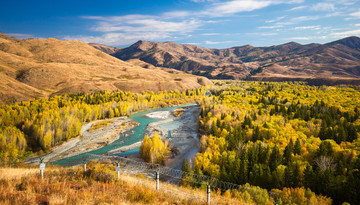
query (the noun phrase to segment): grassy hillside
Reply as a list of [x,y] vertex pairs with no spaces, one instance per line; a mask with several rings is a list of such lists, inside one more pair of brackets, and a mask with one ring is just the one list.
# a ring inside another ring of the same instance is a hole
[[[6,168],[0,169],[0,204],[68,204],[206,204],[206,191],[201,189],[196,189],[177,186],[161,182],[160,185],[161,189],[160,192],[156,192],[155,180],[147,178],[141,175],[135,176],[125,175],[121,174],[120,179],[118,179],[112,165],[106,165],[93,163],[89,164],[87,173],[81,167],[65,168],[47,168],[45,171],[45,178],[42,180],[39,175],[39,170],[36,168]],[[214,192],[212,195],[212,202],[215,204],[249,204],[239,197],[231,197]]]
[[1,79],[0,86],[0,103],[13,102],[32,99],[36,97],[45,97],[64,94],[71,94],[83,92],[88,93],[104,90],[110,91],[119,90],[137,92],[148,91],[152,91],[156,92],[160,91],[179,90],[198,88],[212,82],[202,77],[198,77],[187,75],[172,74],[162,70],[146,69],[120,60],[100,51],[85,43],[77,41],[63,41],[52,38],[46,39],[35,39],[21,40],[0,34],[0,75]]
[[[119,179],[114,169],[114,164],[105,163],[89,162],[85,173],[81,166],[68,168],[61,168],[48,166],[44,172],[44,179],[41,179],[38,168],[0,168],[0,203],[3,204],[109,204],[206,204],[206,186],[204,185],[199,187],[179,186],[160,181],[160,190],[156,191],[156,183],[153,176],[146,177],[142,174],[134,175],[128,175],[122,172]],[[269,205],[274,204],[275,200],[279,204],[299,204],[330,204],[331,200],[325,197],[317,196],[312,192],[308,190],[305,191],[298,189],[273,190],[275,198],[270,197],[267,191],[255,186],[247,185],[243,185],[243,189],[235,190],[228,190],[224,192],[214,189],[211,190],[211,204],[232,204],[236,205],[249,204],[258,204]]]

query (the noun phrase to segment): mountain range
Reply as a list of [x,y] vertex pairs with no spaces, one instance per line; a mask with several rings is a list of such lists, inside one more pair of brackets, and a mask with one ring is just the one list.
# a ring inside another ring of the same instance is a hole
[[159,42],[139,41],[126,48],[113,48],[96,44],[92,44],[92,46],[122,60],[138,59],[156,66],[172,68],[196,75],[204,76],[215,79],[245,79],[252,80],[285,81],[302,80],[307,81],[312,84],[329,84],[329,85],[346,83],[353,84],[360,84],[360,38],[354,36],[324,44],[317,44],[315,43],[304,45],[294,42],[290,42],[285,44],[267,47],[255,47],[248,45],[223,49],[212,49],[186,44],[182,45],[171,42],[157,43]]
[[360,84],[360,38],[354,36],[323,44],[311,44],[303,45],[293,42],[275,46],[265,47],[255,47],[248,45],[223,49],[211,49],[188,44],[183,45],[172,42],[166,42],[162,43],[145,41],[139,41],[126,48],[119,48],[97,44],[88,44],[78,41],[64,41],[52,38],[46,39],[32,39],[22,40],[0,33],[0,97],[0,104],[56,95],[77,93],[81,92],[88,93],[104,90],[110,91],[121,90],[136,92],[141,92],[147,90],[155,91],[191,89],[212,83],[207,79],[239,79],[269,81],[293,81],[302,80],[314,85],[355,84]]
[[[46,39],[32,39],[22,40],[0,33],[0,104],[33,99],[39,97],[47,97],[55,95],[78,93],[82,92],[86,93],[90,93],[102,90],[112,91],[117,90],[122,90],[136,92],[140,92],[148,90],[156,92],[160,91],[193,89],[212,83],[205,77],[191,75],[174,69],[156,67],[139,60],[133,60],[125,62],[96,49],[88,44],[78,41],[64,41],[52,38]],[[116,53],[119,49],[109,47],[105,52],[115,51]]]

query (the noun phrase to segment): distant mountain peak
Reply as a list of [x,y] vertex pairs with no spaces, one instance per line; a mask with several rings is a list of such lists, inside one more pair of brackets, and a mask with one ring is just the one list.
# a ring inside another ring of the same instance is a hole
[[341,44],[356,50],[360,50],[360,38],[356,36],[351,36],[349,37],[348,37],[335,41],[329,43],[326,45],[330,45]]
[[170,41],[164,42],[139,41],[127,48],[121,50],[112,55],[122,60],[137,59],[146,62],[155,66],[172,68],[196,75],[200,75],[216,79],[264,79],[289,80],[296,79],[300,80],[313,79],[346,79],[344,81],[353,83],[352,79],[359,79],[355,82],[360,82],[360,38],[354,36],[342,39],[326,44],[317,44],[315,43],[303,45],[293,41],[279,45],[275,45],[266,47],[256,47],[249,45],[239,46],[223,49],[212,49],[194,45],[182,44],[178,44]]
[[292,41],[284,44],[281,45],[288,45],[297,46],[301,46],[302,44]]

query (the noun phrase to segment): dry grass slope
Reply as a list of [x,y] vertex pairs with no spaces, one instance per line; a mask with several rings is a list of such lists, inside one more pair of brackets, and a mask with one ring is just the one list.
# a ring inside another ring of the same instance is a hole
[[139,92],[149,90],[157,92],[167,90],[181,90],[197,88],[205,84],[212,83],[207,79],[189,75],[181,75],[172,73],[159,69],[148,69],[129,63],[120,60],[100,51],[85,43],[77,41],[63,41],[52,38],[46,39],[35,39],[21,40],[4,35],[0,33],[0,76],[2,80],[0,82],[0,104],[10,102],[32,99],[36,97],[46,97],[55,95],[84,92],[89,93],[101,90],[113,91],[114,90],[123,90],[135,92]]
[[[180,187],[165,183],[160,182],[160,187],[169,191],[163,191],[157,192],[155,186],[155,181],[140,175],[136,177],[127,175],[121,175],[119,180],[116,177],[116,172],[102,165],[96,164],[89,164],[89,170],[84,173],[80,167],[66,168],[47,168],[45,171],[45,177],[42,181],[39,176],[38,169],[18,169],[14,168],[0,169],[0,203],[5,205],[10,204],[14,205],[19,204],[117,204],[206,204],[204,200],[195,200],[185,195],[187,195],[202,199],[206,198],[206,192],[205,190]],[[215,204],[247,204],[238,198],[234,198],[216,193],[212,193],[212,202]]]

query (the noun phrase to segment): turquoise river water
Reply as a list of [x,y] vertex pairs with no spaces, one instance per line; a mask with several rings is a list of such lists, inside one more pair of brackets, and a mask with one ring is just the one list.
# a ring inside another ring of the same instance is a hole
[[[51,163],[55,165],[67,166],[71,166],[82,163],[84,159],[85,160],[98,159],[102,157],[98,155],[106,155],[106,153],[112,150],[135,143],[142,140],[144,136],[145,131],[148,124],[155,122],[161,121],[164,119],[160,119],[150,118],[145,115],[152,112],[161,111],[167,111],[175,109],[181,107],[185,107],[193,105],[197,105],[195,103],[193,104],[189,104],[171,107],[155,109],[136,113],[130,116],[130,119],[134,121],[139,122],[138,126],[128,131],[128,133],[133,133],[128,136],[122,134],[120,138],[111,144],[96,150],[66,158]],[[176,120],[168,123],[160,124],[159,127],[167,129],[170,135],[170,131],[179,127],[179,122],[178,124]],[[139,152],[139,148],[131,149],[121,153],[115,155],[123,156],[136,154]]]

